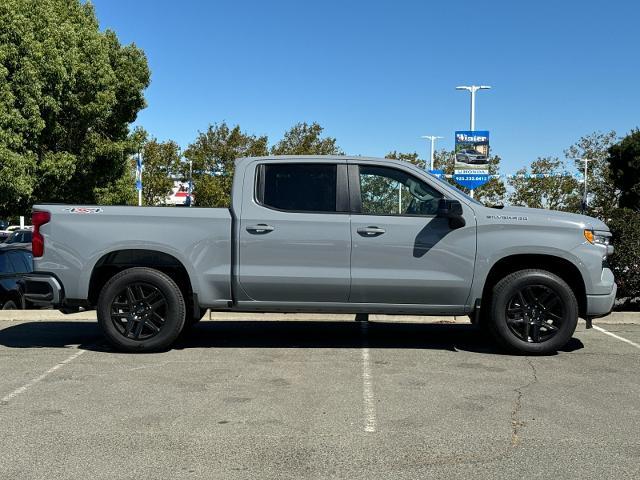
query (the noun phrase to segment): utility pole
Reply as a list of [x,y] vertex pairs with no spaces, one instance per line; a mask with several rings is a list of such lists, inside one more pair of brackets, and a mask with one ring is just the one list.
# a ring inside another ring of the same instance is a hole
[[[471,85],[469,86],[457,86],[456,89],[459,90],[466,90],[470,92],[470,101],[471,99],[470,108],[470,130],[473,131],[475,130],[475,95],[478,90],[490,89],[492,86],[482,85]],[[470,190],[470,195],[473,199],[474,194],[474,190]]]
[[430,155],[429,170],[433,170],[434,168],[434,159],[435,143],[437,139],[441,139],[445,137],[439,136],[435,136],[431,135],[429,136],[425,135],[420,137],[426,139],[430,140],[431,144]]

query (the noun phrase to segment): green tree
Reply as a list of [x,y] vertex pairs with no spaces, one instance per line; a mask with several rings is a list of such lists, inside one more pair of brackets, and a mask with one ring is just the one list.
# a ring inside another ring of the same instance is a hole
[[611,218],[607,222],[613,234],[615,249],[614,254],[609,260],[618,285],[618,298],[625,298],[629,301],[635,299],[635,309],[640,307],[640,260],[638,253],[640,249],[640,212],[625,208],[620,208],[613,211]]
[[[224,122],[220,124],[210,125],[206,132],[199,132],[197,139],[184,151],[184,157],[193,162],[194,192],[195,201],[198,206],[209,207],[228,207],[231,202],[230,196],[234,170],[234,162],[236,158],[251,156],[263,156],[268,154],[268,140],[266,136],[258,137],[242,132],[239,126],[231,128]],[[182,176],[187,177],[187,170],[185,170]],[[189,169],[184,163],[182,169]]]
[[323,128],[317,123],[308,124],[304,122],[295,125],[283,135],[284,136],[278,143],[271,147],[271,154],[276,155],[342,155],[343,153],[336,143],[336,139],[331,137],[322,137]]
[[[567,168],[566,164],[557,158],[553,157],[540,157],[531,163],[530,167],[518,170],[515,177],[509,180],[512,191],[509,197],[510,204],[535,208],[542,208],[575,212],[580,210],[580,183],[572,175],[565,175]],[[530,174],[550,174],[550,176],[541,178],[518,178],[519,175]]]
[[425,169],[426,165],[426,161],[419,158],[419,154],[416,152],[409,153],[405,153],[394,151],[392,151],[385,156],[385,158],[396,160],[405,161],[412,164],[417,166],[422,169]]
[[113,31],[100,32],[92,5],[76,0],[3,0],[0,4],[0,166],[1,179],[0,214],[5,215],[23,212],[35,201],[93,202],[109,188],[129,173],[128,161],[133,149],[128,127],[145,105],[143,93],[149,82],[149,71],[144,53],[133,45],[121,46]]
[[177,143],[173,141],[159,142],[155,139],[145,142],[142,150],[143,166],[143,182],[142,196],[144,205],[155,205],[165,203],[166,199],[171,193],[174,182],[171,176],[180,172],[183,167],[181,163],[180,149]]
[[[474,198],[487,205],[499,205],[503,203],[507,195],[506,188],[503,180],[498,177],[492,177],[499,175],[501,158],[497,155],[489,156],[488,165],[488,171],[492,178],[485,184],[474,191]],[[455,159],[453,151],[442,150],[437,150],[434,154],[434,169],[443,170],[446,175],[453,175]],[[468,195],[470,190],[456,183],[453,178],[444,179]]]
[[565,155],[568,160],[573,161],[577,171],[584,171],[584,162],[580,159],[589,158],[588,165],[589,214],[605,220],[611,217],[613,210],[617,208],[620,195],[620,191],[616,188],[608,160],[608,151],[616,140],[616,131],[604,132],[594,132],[582,137],[565,151]]
[[640,212],[640,129],[635,129],[618,143],[609,147],[607,161],[610,166],[614,185],[618,188],[620,193],[619,200],[620,207],[633,209]]
[[138,200],[137,193],[135,186],[135,160],[130,159],[128,163],[128,167],[123,175],[106,187],[98,187],[95,189],[96,203],[100,205],[137,205]]

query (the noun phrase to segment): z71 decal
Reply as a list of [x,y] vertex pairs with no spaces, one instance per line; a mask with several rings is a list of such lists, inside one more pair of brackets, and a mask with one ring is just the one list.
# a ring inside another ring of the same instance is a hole
[[99,207],[66,207],[68,208],[63,208],[63,211],[66,211],[70,213],[79,214],[94,214],[103,212],[103,209]]
[[487,215],[487,219],[496,220],[509,220],[524,221],[528,221],[528,217],[527,216],[523,216],[501,215]]

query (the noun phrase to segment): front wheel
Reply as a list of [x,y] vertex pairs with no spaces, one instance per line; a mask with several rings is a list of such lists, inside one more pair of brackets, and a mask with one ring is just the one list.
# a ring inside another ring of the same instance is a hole
[[577,326],[578,314],[578,305],[575,295],[567,283],[555,274],[544,270],[528,269],[510,274],[497,283],[494,288],[491,306],[490,331],[501,346],[512,352],[526,354],[551,354],[565,346],[572,336]]
[[155,269],[139,267],[135,267],[120,272],[107,281],[100,294],[97,306],[98,323],[109,342],[119,350],[128,352],[157,351],[170,347],[182,330],[185,322],[185,304],[183,295],[176,283],[167,275]]

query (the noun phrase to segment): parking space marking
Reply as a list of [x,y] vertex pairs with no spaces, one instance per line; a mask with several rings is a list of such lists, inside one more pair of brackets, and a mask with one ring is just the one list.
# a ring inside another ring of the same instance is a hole
[[59,369],[65,365],[71,362],[87,351],[85,350],[81,350],[68,357],[64,360],[55,365],[39,376],[31,380],[24,385],[18,388],[1,399],[0,400],[0,404],[5,404],[9,402],[9,401],[23,393],[33,386],[40,382]]
[[376,416],[375,401],[373,389],[371,369],[370,354],[368,343],[368,320],[361,322],[361,330],[363,341],[361,352],[362,360],[363,401],[364,423],[364,431],[371,433],[376,432]]
[[629,344],[639,349],[640,349],[640,344],[634,342],[623,337],[617,335],[604,329],[604,328],[597,326],[594,325],[593,328],[605,334],[624,342]]

